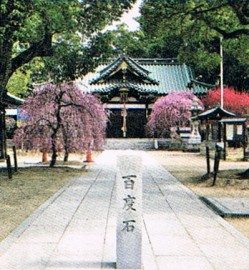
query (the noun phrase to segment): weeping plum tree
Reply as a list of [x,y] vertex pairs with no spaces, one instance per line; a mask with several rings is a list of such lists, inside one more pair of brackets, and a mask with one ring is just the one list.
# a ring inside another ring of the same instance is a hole
[[[248,113],[249,99],[249,94],[246,92],[239,92],[237,91],[233,88],[226,87],[225,89],[224,87],[224,109],[225,109],[234,113],[242,116]],[[210,108],[220,106],[221,100],[221,92],[220,88],[216,89],[208,92],[207,96],[202,99],[203,104],[206,108]]]
[[62,130],[64,153],[65,151],[64,161],[67,161],[68,157],[68,154],[90,149],[100,149],[103,145],[106,126],[107,118],[106,114],[99,100],[92,95],[79,93],[81,95],[83,95],[82,103],[82,107],[80,109],[77,102],[76,109],[72,110],[71,106],[69,107],[65,107],[63,111],[63,119]]
[[65,159],[67,159],[69,153],[83,151],[87,149],[98,149],[103,145],[107,119],[106,114],[99,100],[93,96],[89,94],[82,93],[75,85],[63,83],[59,85],[49,84],[44,85],[38,88],[34,91],[33,96],[26,100],[22,108],[22,115],[25,120],[20,128],[18,128],[15,134],[14,141],[18,147],[22,147],[28,150],[34,149],[42,151],[52,152],[50,167],[54,166],[56,162],[58,152],[65,150]]
[[[176,93],[171,93],[166,96],[159,98],[155,103],[152,109],[152,111],[147,124],[147,131],[150,136],[167,138],[171,136],[171,129],[174,129],[180,126],[188,126],[190,122],[191,113],[190,109],[193,104],[193,99],[197,97],[190,92],[182,92],[178,93],[174,92]],[[198,99],[199,106],[203,107],[202,102]]]

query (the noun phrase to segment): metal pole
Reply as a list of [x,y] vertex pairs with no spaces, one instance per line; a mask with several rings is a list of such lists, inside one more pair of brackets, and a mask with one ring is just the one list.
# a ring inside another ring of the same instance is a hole
[[225,107],[224,106],[224,93],[223,78],[223,44],[222,46],[223,37],[220,37],[220,81],[221,97],[221,108]]

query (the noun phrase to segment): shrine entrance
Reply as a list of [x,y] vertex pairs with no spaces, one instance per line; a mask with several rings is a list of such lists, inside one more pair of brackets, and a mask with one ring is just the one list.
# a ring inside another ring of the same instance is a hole
[[[145,126],[147,122],[146,116],[145,114],[145,110],[141,109],[128,109],[126,112],[126,137],[129,138],[142,138],[146,137],[145,134]],[[123,125],[124,117],[121,109],[113,109],[110,113],[108,126],[107,127],[107,138],[123,138],[123,133],[122,129]]]
[[150,110],[157,99],[170,93],[176,91],[189,91],[191,85],[191,91],[197,95],[199,94],[204,95],[207,91],[207,85],[203,86],[196,81],[192,81],[191,73],[185,64],[180,64],[174,59],[133,59],[122,53],[118,58],[114,59],[109,63],[101,64],[96,70],[96,72],[87,74],[79,83],[80,87],[85,91],[94,95],[104,104],[104,108],[108,111],[109,120],[106,134],[107,138],[146,138],[145,128]]

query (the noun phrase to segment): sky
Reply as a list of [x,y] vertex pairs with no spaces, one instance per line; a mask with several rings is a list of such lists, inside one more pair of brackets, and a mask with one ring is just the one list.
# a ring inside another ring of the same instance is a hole
[[124,23],[128,25],[128,29],[131,31],[133,31],[138,30],[139,26],[139,25],[134,19],[134,18],[139,16],[139,8],[142,2],[142,0],[137,0],[137,1],[133,6],[133,8],[126,13],[121,17],[121,21],[119,22],[115,22],[112,27],[113,28],[115,28],[115,25],[122,23]]
[[134,5],[132,9],[127,13],[126,13],[122,16],[121,21],[127,24],[129,28],[130,31],[133,31],[138,29],[139,28],[139,24],[134,20],[134,18],[139,16],[140,15],[139,10],[139,8],[142,2],[142,0],[137,0],[137,1]]

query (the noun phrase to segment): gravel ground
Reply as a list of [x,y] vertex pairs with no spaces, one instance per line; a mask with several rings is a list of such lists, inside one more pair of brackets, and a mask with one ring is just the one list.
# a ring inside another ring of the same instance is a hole
[[[206,158],[198,153],[188,153],[172,151],[153,151],[149,153],[156,158],[167,170],[197,195],[206,197],[243,198],[249,198],[249,180],[239,180],[237,174],[237,173],[242,172],[249,168],[249,163],[244,161],[234,161],[228,160],[226,161],[220,160],[220,167],[215,187],[211,185],[212,181],[212,177],[205,181],[201,179],[206,173]],[[227,221],[249,238],[249,218],[226,218]],[[211,171],[214,162],[211,158]]]

